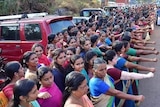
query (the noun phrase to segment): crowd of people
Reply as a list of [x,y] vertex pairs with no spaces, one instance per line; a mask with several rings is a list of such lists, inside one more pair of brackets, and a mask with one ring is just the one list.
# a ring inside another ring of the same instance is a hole
[[[109,16],[104,17],[97,15],[92,15],[88,21],[77,22],[75,26],[70,26],[66,29],[56,34],[52,34],[48,35],[48,43],[47,48],[36,42],[32,47],[30,51],[25,52],[21,60],[22,61],[11,61],[6,64],[4,69],[7,77],[7,84],[1,91],[7,99],[7,106],[10,107],[134,107],[145,99],[145,96],[139,94],[138,87],[138,83],[140,79],[150,78],[154,76],[155,68],[148,67],[140,65],[139,62],[157,62],[157,58],[147,58],[140,55],[146,55],[153,54],[158,55],[159,51],[152,47],[147,46],[147,44],[155,45],[155,42],[150,40],[150,38],[154,29],[154,25],[156,17],[155,6],[153,5],[145,5],[135,8],[128,8],[128,10],[114,9],[111,11]],[[139,73],[138,71],[148,71],[148,73]]]

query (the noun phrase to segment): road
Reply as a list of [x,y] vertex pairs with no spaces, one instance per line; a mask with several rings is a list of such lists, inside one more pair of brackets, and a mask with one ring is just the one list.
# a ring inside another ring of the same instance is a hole
[[[140,107],[160,107],[160,54],[158,55],[146,55],[142,57],[146,57],[151,58],[157,57],[159,61],[157,62],[149,62],[139,63],[142,65],[149,67],[155,67],[156,69],[155,76],[153,78],[140,80],[139,84],[139,88],[140,94],[144,95],[145,96],[145,100],[140,105]],[[159,52],[160,50],[160,26],[155,26],[155,29],[151,38],[151,40],[156,41],[156,42],[155,46],[154,44],[147,45],[150,46],[154,46]]]

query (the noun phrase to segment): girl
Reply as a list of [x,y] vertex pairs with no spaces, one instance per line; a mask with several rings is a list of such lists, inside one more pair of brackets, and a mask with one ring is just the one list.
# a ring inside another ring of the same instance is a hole
[[88,90],[87,81],[86,81],[84,76],[81,74],[77,72],[74,71],[70,73],[66,76],[65,83],[65,87],[66,85],[63,97],[63,106],[66,107],[94,107],[92,103],[89,99],[86,94],[87,94]]
[[84,62],[83,58],[79,55],[73,55],[70,60],[70,63],[72,70],[69,71],[72,72],[70,71],[75,71],[79,72],[84,75],[87,81],[87,85],[89,82],[89,77],[85,69],[84,68]]
[[38,59],[38,63],[41,65],[43,65],[50,66],[50,62],[47,57],[47,56],[43,54],[44,52],[44,48],[41,44],[35,43],[32,47],[32,49],[31,50],[37,54]]
[[[133,95],[130,95],[123,92],[115,89],[114,87],[114,83],[113,79],[106,74],[106,64],[104,60],[100,58],[98,58],[94,60],[94,64],[93,66],[94,72],[94,76],[90,79],[89,84],[90,91],[91,95],[91,100],[92,100],[95,107],[115,107],[115,101],[113,96],[120,97],[118,98],[124,99],[128,99],[136,101],[142,101],[144,100],[144,96],[142,95],[137,96]],[[121,105],[120,107],[122,107]],[[129,105],[128,107],[130,107]]]
[[5,70],[4,68],[7,78],[8,78],[6,82],[7,85],[2,89],[2,90],[7,98],[9,99],[7,100],[11,100],[13,95],[13,88],[16,82],[17,81],[23,77],[24,77],[24,70],[20,63],[17,61],[10,61],[12,62],[8,62],[5,66]]
[[36,100],[38,93],[37,87],[35,83],[33,81],[26,79],[21,80],[17,81],[14,87],[14,91],[13,89],[14,94],[13,105],[12,107],[40,107],[40,106]]
[[39,90],[41,92],[48,92],[50,97],[46,99],[40,98],[42,99],[38,99],[38,101],[41,107],[61,107],[62,105],[61,106],[62,100],[62,93],[55,83],[52,81],[54,81],[54,77],[52,73],[52,70],[45,66],[41,66],[43,67],[38,68],[38,78],[40,81],[41,86]]
[[59,49],[55,49],[53,52],[53,57],[54,55],[53,60],[53,62],[51,63],[55,64],[51,67],[53,68],[52,72],[54,76],[54,81],[58,87],[61,91],[62,93],[65,87],[65,83],[64,85],[65,81],[64,83],[65,79],[65,78],[67,74],[67,73],[64,68],[63,66],[65,61],[66,61],[66,55],[64,51],[62,49],[58,48]]
[[79,52],[76,52],[76,54],[80,54],[81,57],[84,58],[87,51],[89,51],[91,48],[91,43],[90,39],[89,39],[85,37],[81,37],[79,43],[80,41],[80,47],[77,48],[77,51],[79,48]]

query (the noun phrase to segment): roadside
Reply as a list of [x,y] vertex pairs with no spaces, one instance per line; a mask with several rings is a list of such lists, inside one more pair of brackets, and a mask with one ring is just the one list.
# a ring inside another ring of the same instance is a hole
[[[155,56],[159,61],[157,63],[149,62],[139,63],[142,65],[149,67],[155,67],[156,69],[155,75],[154,78],[147,79],[141,80],[140,79],[139,86],[140,93],[144,95],[145,97],[145,101],[139,106],[142,107],[159,107],[160,91],[160,87],[159,83],[160,79],[159,76],[160,78],[160,70],[159,72],[160,68],[159,63],[160,59],[160,55],[146,55],[142,57],[154,58]],[[159,36],[160,32],[160,26],[155,26],[155,29],[151,38],[151,40],[156,41],[156,44],[155,45],[151,45],[149,46],[154,46],[159,52],[160,50],[159,45],[160,47],[160,43],[159,39],[160,40]]]

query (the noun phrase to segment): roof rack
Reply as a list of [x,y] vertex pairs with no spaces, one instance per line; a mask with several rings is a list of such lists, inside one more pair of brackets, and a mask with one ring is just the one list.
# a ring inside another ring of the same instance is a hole
[[4,16],[0,16],[0,21],[6,20],[17,19],[28,18],[39,17],[43,17],[48,15],[48,13],[46,12],[42,12],[44,13],[35,13],[27,14],[23,13],[25,14],[14,15]]

